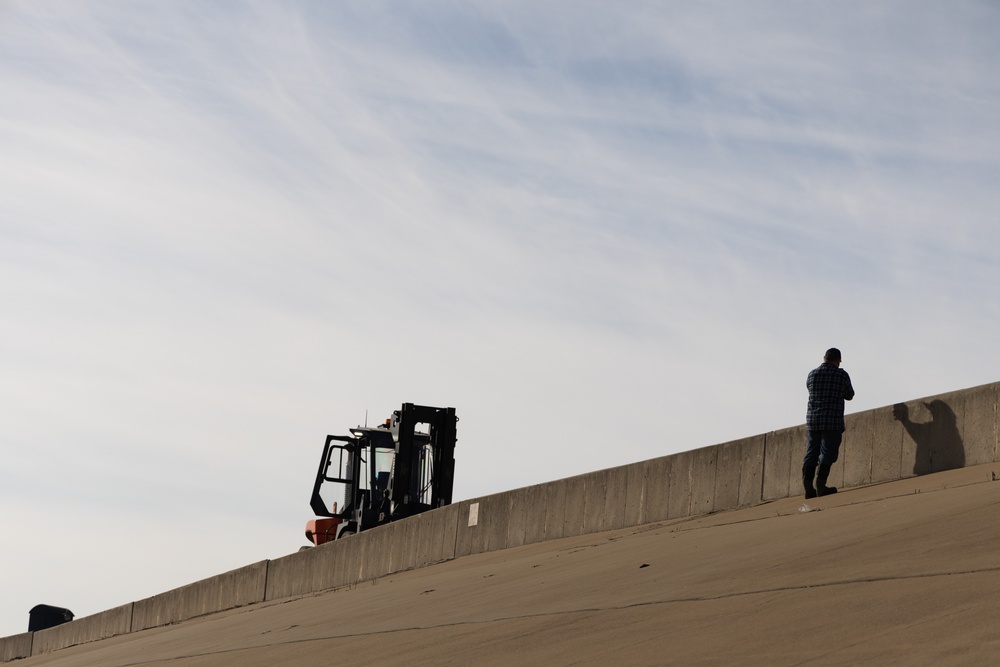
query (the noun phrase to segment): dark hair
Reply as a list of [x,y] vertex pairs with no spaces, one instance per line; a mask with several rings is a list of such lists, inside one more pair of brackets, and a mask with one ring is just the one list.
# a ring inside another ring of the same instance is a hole
[[838,362],[842,360],[841,353],[839,349],[835,348],[831,348],[826,351],[824,358],[825,360]]

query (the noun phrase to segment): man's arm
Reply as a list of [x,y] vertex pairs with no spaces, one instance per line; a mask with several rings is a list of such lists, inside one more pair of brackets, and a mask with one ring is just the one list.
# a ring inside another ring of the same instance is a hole
[[842,371],[846,384],[845,388],[844,399],[848,401],[852,400],[855,395],[855,392],[852,385],[850,377],[846,371]]

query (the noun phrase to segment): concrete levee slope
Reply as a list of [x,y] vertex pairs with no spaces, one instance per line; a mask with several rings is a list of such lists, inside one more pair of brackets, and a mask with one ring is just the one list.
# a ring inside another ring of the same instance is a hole
[[343,662],[360,665],[593,665],[764,665],[783,667],[807,665],[908,665],[932,667],[995,664],[1000,645],[994,622],[1000,613],[998,554],[1000,550],[1000,483],[995,481],[1000,464],[989,463],[850,490],[803,503],[801,496],[743,508],[471,555],[382,578],[376,582],[259,604],[28,658],[23,667],[121,667],[181,665],[188,667],[246,667],[250,665],[320,667]]
[[[344,587],[455,558],[599,532],[712,513],[800,495],[805,426],[800,425],[738,440],[460,502],[325,545],[252,565],[130,604],[131,616],[126,632],[135,632],[233,608]],[[995,383],[847,415],[842,456],[831,472],[831,484],[845,488],[859,487],[999,460],[997,407],[1000,385]],[[46,631],[0,639],[0,656],[5,661],[23,657],[26,645],[32,655],[111,636],[124,626],[118,608]]]

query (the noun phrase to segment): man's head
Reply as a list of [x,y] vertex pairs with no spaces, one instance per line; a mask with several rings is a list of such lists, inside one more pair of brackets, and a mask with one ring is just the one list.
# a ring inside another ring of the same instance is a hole
[[824,361],[828,363],[839,365],[842,361],[840,349],[836,348],[831,348],[826,351],[824,358]]

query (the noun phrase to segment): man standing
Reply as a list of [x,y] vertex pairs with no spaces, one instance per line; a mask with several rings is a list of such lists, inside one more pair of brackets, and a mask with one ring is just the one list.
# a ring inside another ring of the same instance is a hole
[[[806,384],[809,394],[807,410],[807,445],[803,465],[803,482],[806,499],[836,493],[837,488],[826,486],[832,464],[837,461],[845,427],[844,418],[844,401],[853,399],[855,393],[848,373],[841,368],[841,351],[831,347],[825,354],[823,364],[808,373]],[[815,474],[816,486],[812,486]]]

